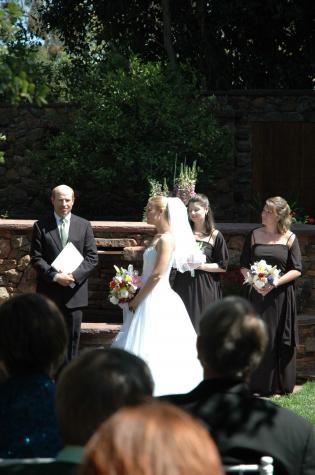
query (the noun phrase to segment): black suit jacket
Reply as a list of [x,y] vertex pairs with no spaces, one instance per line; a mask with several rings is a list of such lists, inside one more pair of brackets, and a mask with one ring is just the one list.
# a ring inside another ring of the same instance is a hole
[[51,264],[61,251],[62,247],[58,228],[54,214],[49,217],[34,223],[31,248],[31,261],[37,272],[37,292],[44,294],[60,305],[64,305],[69,308],[79,308],[88,305],[88,276],[98,262],[97,250],[93,233],[90,222],[71,213],[68,241],[73,243],[74,245],[83,256],[84,260],[80,265],[73,273],[76,283],[74,288],[69,287],[64,287],[53,281],[56,271]]
[[253,397],[245,384],[226,380],[215,379],[204,381],[189,393],[181,395],[174,395],[161,397],[189,412],[198,418],[205,424],[216,443],[224,464],[245,463],[258,463],[261,456],[268,455],[274,457],[275,475],[315,475],[315,446],[314,427],[303,418],[284,408],[264,399]]

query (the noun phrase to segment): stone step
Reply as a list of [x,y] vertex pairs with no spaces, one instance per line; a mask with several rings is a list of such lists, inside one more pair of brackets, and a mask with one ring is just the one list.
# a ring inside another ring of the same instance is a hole
[[113,339],[118,332],[121,326],[120,324],[113,324],[96,322],[83,322],[81,326],[80,343],[80,350],[88,348],[90,349],[100,347],[109,347]]
[[[315,380],[315,315],[308,315],[302,314],[298,316],[299,343],[297,350],[297,381],[304,381],[308,379]],[[113,339],[116,335],[121,327],[120,323],[88,322],[83,322],[81,328],[80,349],[104,347],[109,347]]]

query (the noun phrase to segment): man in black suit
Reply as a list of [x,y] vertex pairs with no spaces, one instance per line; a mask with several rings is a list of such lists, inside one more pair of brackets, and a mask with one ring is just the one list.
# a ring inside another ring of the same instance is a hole
[[206,310],[200,324],[200,334],[197,340],[198,357],[204,369],[204,380],[190,393],[162,397],[200,418],[207,427],[217,446],[225,465],[244,463],[258,463],[261,456],[270,456],[274,457],[275,475],[315,475],[315,447],[314,428],[303,418],[286,409],[279,406],[268,400],[252,396],[246,383],[251,373],[257,366],[260,361],[266,346],[267,334],[262,320],[258,318],[251,304],[242,298],[232,296],[213,304]]
[[[55,211],[48,217],[35,223],[33,229],[31,252],[31,261],[37,272],[37,291],[49,297],[59,306],[66,320],[69,336],[68,359],[70,360],[76,355],[78,350],[83,307],[88,305],[88,276],[98,262],[97,250],[93,233],[90,222],[71,213],[74,202],[74,191],[66,185],[60,185],[53,189],[51,199]],[[84,260],[71,274],[65,274],[54,269],[51,264],[61,251],[67,242],[71,242],[83,256]]]

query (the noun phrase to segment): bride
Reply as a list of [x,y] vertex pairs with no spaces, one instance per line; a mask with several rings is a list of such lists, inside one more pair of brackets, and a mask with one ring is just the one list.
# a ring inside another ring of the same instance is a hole
[[182,272],[196,268],[204,262],[204,257],[196,244],[188,221],[186,207],[179,198],[168,198],[161,196],[155,196],[148,201],[146,212],[148,224],[155,225],[157,233],[149,247],[144,252],[142,286],[139,292],[129,303],[129,308],[124,308],[124,323],[121,330],[113,342],[113,346],[122,348],[139,356],[147,362],[152,373],[155,384],[155,395],[187,392],[196,386],[202,379],[202,368],[197,358],[196,343],[196,334],[186,309],[180,297],[170,288],[169,277],[172,265]]

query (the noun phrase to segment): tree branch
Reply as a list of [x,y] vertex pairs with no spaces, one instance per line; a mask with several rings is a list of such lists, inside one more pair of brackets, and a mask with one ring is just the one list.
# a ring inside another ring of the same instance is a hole
[[163,31],[164,47],[167,53],[168,58],[171,64],[174,69],[177,67],[177,63],[176,58],[174,47],[172,40],[171,25],[171,15],[170,11],[169,0],[162,0],[161,5],[162,3],[163,19]]

